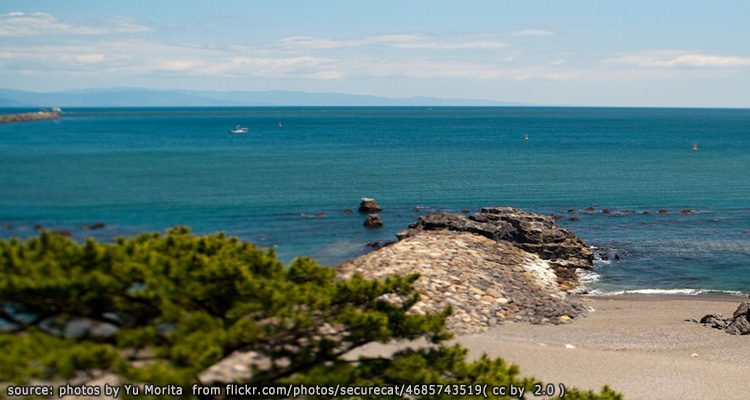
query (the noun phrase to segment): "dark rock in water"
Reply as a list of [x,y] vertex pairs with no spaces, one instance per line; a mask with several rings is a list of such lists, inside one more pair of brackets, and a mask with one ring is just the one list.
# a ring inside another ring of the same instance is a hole
[[699,322],[705,326],[722,330],[729,334],[736,335],[746,335],[750,334],[750,302],[743,302],[738,307],[730,318],[723,318],[721,314],[707,314]]
[[373,228],[382,227],[383,225],[382,220],[379,214],[373,213],[367,215],[367,217],[363,225],[369,228]]
[[603,261],[605,261],[609,260],[609,257],[607,253],[603,252],[602,252],[598,254],[599,259]]
[[461,212],[462,214],[466,214],[470,213],[470,210],[466,209],[462,209]]
[[604,208],[603,210],[602,208],[602,213],[605,214],[610,214],[610,210],[608,208]]
[[84,224],[83,227],[84,228],[92,230],[96,230],[104,228],[106,226],[104,223],[100,222],[95,222],[97,223],[89,224]]
[[660,214],[666,214],[670,211],[667,209],[662,209],[664,208],[658,210],[659,215]]
[[325,212],[319,211],[321,212],[316,212],[315,215],[316,218],[321,218],[326,217],[327,214]]
[[614,258],[614,260],[618,261],[622,258],[618,255],[616,253],[613,258]]
[[588,207],[585,209],[585,211],[590,212],[596,211],[595,210],[595,208],[593,207]]
[[396,241],[390,240],[384,240],[382,241],[378,241],[370,242],[366,244],[366,247],[376,250],[390,245],[394,243],[396,243]]
[[351,215],[353,214],[353,210],[349,209],[345,209],[342,211],[344,215]]
[[580,220],[576,217],[572,217],[568,218],[568,220],[574,222]]
[[574,209],[570,209],[566,211],[569,213],[575,213],[578,211]]
[[524,211],[513,207],[489,207],[481,209],[479,213],[467,216],[447,213],[434,213],[421,216],[405,230],[398,233],[397,238],[402,239],[412,236],[421,231],[434,230],[444,230],[468,232],[484,236],[496,241],[507,241],[524,250],[536,254],[541,258],[549,261],[553,267],[574,270],[578,268],[589,269],[593,268],[593,254],[590,248],[573,234],[556,226],[554,217]]
[[382,211],[381,207],[374,198],[370,198],[362,197],[359,208],[359,212],[363,212],[369,213]]
[[697,212],[696,210],[688,209],[683,209],[682,211],[681,209],[681,214],[686,214],[684,215],[692,214],[696,214]]
[[646,215],[650,215],[651,213],[648,211],[643,211],[642,214]]

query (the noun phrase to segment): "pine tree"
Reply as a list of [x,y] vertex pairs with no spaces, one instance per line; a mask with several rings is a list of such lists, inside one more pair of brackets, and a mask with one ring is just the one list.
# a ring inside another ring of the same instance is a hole
[[[0,383],[67,380],[104,371],[113,372],[129,382],[188,385],[197,382],[197,374],[237,350],[254,352],[267,361],[265,368],[256,368],[246,383],[257,385],[287,383],[361,385],[408,383],[478,383],[525,386],[530,392],[538,381],[520,377],[518,369],[500,359],[481,358],[468,363],[466,349],[444,344],[450,336],[445,330],[445,320],[451,311],[420,316],[407,311],[419,299],[412,285],[416,275],[374,281],[357,278],[338,280],[334,269],[323,266],[308,258],[298,258],[285,267],[273,253],[220,233],[196,237],[185,227],[176,227],[163,234],[147,233],[105,244],[88,238],[82,245],[64,236],[47,232],[23,242],[17,239],[0,241],[0,361]],[[342,356],[369,343],[421,339],[428,340],[428,347],[400,351],[389,357],[362,357],[353,360]],[[620,395],[605,387],[600,393],[569,391],[567,399],[621,399]],[[437,396],[415,394],[415,398],[433,398]]]

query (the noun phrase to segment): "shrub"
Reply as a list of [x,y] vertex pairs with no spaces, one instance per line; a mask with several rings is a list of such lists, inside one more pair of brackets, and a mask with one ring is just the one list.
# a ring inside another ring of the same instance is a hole
[[[408,383],[478,383],[525,386],[529,392],[538,381],[520,377],[518,369],[500,359],[481,358],[468,363],[465,349],[446,345],[445,319],[451,311],[423,316],[406,312],[419,299],[413,288],[414,275],[371,281],[356,277],[337,281],[335,271],[307,258],[297,258],[288,267],[279,262],[272,250],[264,250],[221,233],[204,236],[192,235],[187,228],[176,227],[164,234],[148,233],[103,244],[91,239],[79,244],[66,237],[46,232],[24,242],[14,239],[0,242],[0,319],[5,322],[0,338],[0,382],[61,381],[91,377],[105,371],[116,373],[126,381],[187,385],[197,382],[197,374],[237,350],[252,350],[268,363],[259,363],[246,383],[256,385],[290,383],[360,385]],[[342,356],[369,343],[422,338],[430,344],[423,348],[402,350],[389,357],[361,357],[354,360]],[[600,393],[570,391],[566,399],[618,399],[622,396],[605,387]]]

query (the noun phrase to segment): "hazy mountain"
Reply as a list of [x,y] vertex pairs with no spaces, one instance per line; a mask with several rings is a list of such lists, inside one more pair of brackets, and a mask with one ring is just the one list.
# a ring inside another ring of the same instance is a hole
[[428,97],[416,97],[394,98],[338,93],[316,93],[285,91],[195,91],[173,90],[155,90],[135,88],[110,88],[106,89],[74,90],[52,92],[33,92],[4,89],[0,89],[0,107],[83,107],[150,106],[506,106],[525,105],[520,103],[470,99],[447,99]]

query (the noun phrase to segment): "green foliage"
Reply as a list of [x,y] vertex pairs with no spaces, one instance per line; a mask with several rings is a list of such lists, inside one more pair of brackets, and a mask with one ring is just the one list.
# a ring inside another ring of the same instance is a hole
[[[287,267],[278,261],[272,250],[264,250],[222,234],[196,236],[180,226],[163,235],[151,233],[120,239],[113,243],[99,243],[91,239],[82,244],[48,232],[27,241],[0,241],[0,328],[0,349],[0,382],[22,383],[31,380],[67,380],[98,371],[111,371],[133,382],[171,383],[186,385],[196,382],[198,373],[237,350],[252,350],[273,363],[255,371],[249,384],[298,383],[315,384],[486,383],[494,385],[533,385],[536,381],[518,376],[518,369],[499,359],[484,358],[467,363],[465,349],[445,346],[442,341],[450,337],[444,329],[449,310],[435,315],[415,315],[406,312],[418,299],[412,285],[416,275],[373,281],[357,277],[337,281],[335,271],[306,258],[296,259]],[[341,356],[368,343],[425,338],[431,345],[422,349],[401,351],[388,358],[372,357],[353,360]],[[600,394],[571,392],[578,399],[619,399],[618,395],[606,388]]]

